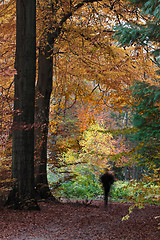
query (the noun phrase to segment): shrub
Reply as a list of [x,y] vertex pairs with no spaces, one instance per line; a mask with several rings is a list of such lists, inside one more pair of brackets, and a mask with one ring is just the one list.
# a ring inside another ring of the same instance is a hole
[[78,166],[75,168],[76,176],[76,177],[70,180],[66,181],[61,184],[61,186],[56,189],[56,195],[59,197],[70,199],[94,199],[102,195],[103,194],[101,184],[99,180],[99,175],[97,175],[97,171],[93,171],[95,170],[88,167],[90,166],[84,165],[82,166]]

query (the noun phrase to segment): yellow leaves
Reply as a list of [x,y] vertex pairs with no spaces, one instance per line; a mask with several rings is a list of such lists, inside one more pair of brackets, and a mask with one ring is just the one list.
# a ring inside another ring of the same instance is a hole
[[[144,208],[145,204],[148,203],[160,204],[160,183],[159,179],[160,175],[159,169],[155,168],[155,166],[151,166],[150,164],[149,169],[152,172],[144,174],[142,179],[141,180],[141,181],[132,180],[127,184],[126,188],[129,189],[130,193],[130,196],[128,200],[133,203],[129,209],[129,214],[128,214],[121,219],[124,220],[128,220],[129,217],[135,207]],[[158,216],[154,219],[159,218],[159,216]]]
[[[62,154],[62,158],[64,159],[67,164],[72,165],[87,163],[91,166],[99,167],[100,169],[104,169],[107,165],[109,169],[109,165],[107,157],[113,150],[112,137],[112,135],[110,134],[103,134],[103,132],[99,132],[99,131],[102,127],[95,123],[95,124],[92,123],[91,127],[84,131],[82,138],[82,140],[78,141],[79,148],[77,152],[75,149],[76,149],[74,146],[74,150],[71,148],[66,149],[66,147],[64,148],[65,152],[66,153]],[[71,143],[73,146],[73,142],[67,141],[67,143]],[[71,140],[75,142],[75,139]],[[66,143],[63,144],[66,145]]]
[[[1,157],[0,166],[0,198],[1,200],[5,200],[5,198],[6,198],[10,190],[11,184],[12,184],[11,177],[11,164],[12,160],[11,157],[7,156],[6,158],[4,155],[2,155],[1,147],[0,150],[0,159]],[[4,199],[1,199],[3,197]]]
[[144,174],[142,179],[139,181],[133,180],[128,183],[127,188],[128,188],[132,189],[133,195],[132,193],[132,197],[130,197],[130,201],[131,201],[137,204],[135,206],[143,207],[145,203],[150,202],[148,203],[153,203],[160,204],[160,184],[159,177],[160,175],[157,169],[155,168],[154,170],[154,166],[151,166],[149,167],[152,172],[153,173],[148,173]]
[[103,129],[99,125],[95,123],[96,124],[92,124],[90,128],[83,133],[82,139],[79,143],[82,147],[81,158],[88,162],[88,163],[92,165],[99,166],[102,168],[104,168],[108,162],[108,160],[107,156],[112,153],[114,149],[112,141],[113,141],[112,135],[108,133],[109,134],[105,134],[99,130]]
[[77,159],[76,156],[77,155],[73,153],[75,152],[71,149],[67,149],[69,150],[65,153],[65,159],[66,163],[70,164],[71,163],[75,163]]
[[[158,228],[160,231],[160,223],[158,223]],[[155,219],[159,219],[160,217],[160,216],[156,216]]]
[[125,215],[122,219],[122,221],[128,220],[130,216],[129,215],[128,213],[127,215]]

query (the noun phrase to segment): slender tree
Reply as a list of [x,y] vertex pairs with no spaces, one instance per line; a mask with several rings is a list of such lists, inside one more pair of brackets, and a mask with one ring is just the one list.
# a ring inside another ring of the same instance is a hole
[[15,66],[17,73],[15,74],[14,83],[15,87],[14,94],[14,109],[13,126],[12,161],[12,176],[14,180],[13,188],[9,196],[6,204],[11,206],[17,209],[37,209],[39,208],[34,197],[34,131],[33,127],[34,121],[35,85],[36,65],[36,0],[16,0],[16,53]]

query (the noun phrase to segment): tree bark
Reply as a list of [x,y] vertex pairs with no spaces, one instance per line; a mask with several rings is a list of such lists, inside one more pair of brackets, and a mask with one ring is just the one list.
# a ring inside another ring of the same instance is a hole
[[39,208],[35,199],[34,188],[34,131],[33,126],[34,122],[34,118],[35,86],[36,64],[36,0],[16,0],[16,52],[15,67],[17,72],[14,79],[15,90],[14,95],[14,106],[13,129],[12,152],[12,176],[14,180],[13,188],[7,200],[6,204],[16,209],[39,209]]
[[49,116],[50,102],[50,98],[52,90],[53,67],[53,58],[51,54],[52,49],[48,43],[42,51],[42,47],[41,46],[39,51],[38,72],[38,79],[36,87],[36,96],[35,119],[36,126],[35,133],[35,182],[36,190],[38,198],[42,199],[53,198],[53,197],[50,191],[47,178],[47,144],[48,132]]

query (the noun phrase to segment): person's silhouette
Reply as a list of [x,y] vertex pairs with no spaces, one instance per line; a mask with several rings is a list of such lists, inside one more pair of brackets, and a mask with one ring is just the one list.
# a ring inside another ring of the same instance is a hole
[[102,183],[104,191],[104,197],[105,205],[107,208],[108,204],[108,197],[110,190],[111,185],[114,183],[114,177],[108,170],[108,168],[105,173],[100,177],[100,180]]

